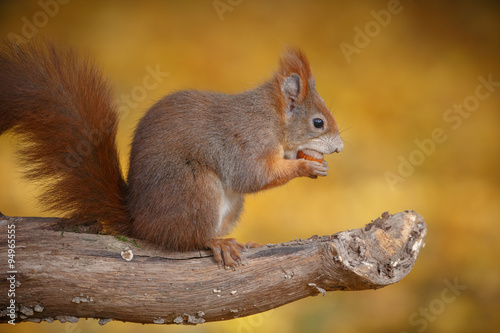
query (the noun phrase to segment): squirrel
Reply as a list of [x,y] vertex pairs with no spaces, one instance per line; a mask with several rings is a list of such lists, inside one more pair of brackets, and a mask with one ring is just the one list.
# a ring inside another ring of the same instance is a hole
[[18,154],[28,180],[45,182],[44,192],[38,198],[47,210],[57,210],[71,223],[81,224],[99,221],[106,232],[138,238],[172,251],[212,249],[216,263],[235,268],[241,261],[240,252],[255,243],[242,244],[233,239],[223,238],[235,224],[242,210],[245,195],[282,185],[294,178],[326,176],[329,168],[322,155],[341,151],[344,147],[335,120],[316,90],[315,83],[307,57],[299,49],[289,48],[282,53],[278,69],[269,80],[251,90],[236,94],[190,90],[174,92],[155,103],[138,122],[131,146],[128,176],[126,181],[122,173],[116,143],[118,116],[112,89],[92,60],[77,54],[73,49],[42,38],[19,46],[4,42],[0,52],[0,135],[8,131],[20,136],[21,144]]

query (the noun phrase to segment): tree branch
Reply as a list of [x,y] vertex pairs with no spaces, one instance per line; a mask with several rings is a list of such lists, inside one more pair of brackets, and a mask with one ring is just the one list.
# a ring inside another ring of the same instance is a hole
[[[177,253],[166,252],[136,239],[138,246],[109,235],[88,234],[56,231],[60,219],[7,217],[0,214],[1,271],[14,278],[0,281],[0,322],[11,321],[9,306],[14,301],[16,322],[28,320],[37,322],[58,320],[75,322],[80,318],[101,318],[100,323],[115,320],[143,323],[192,324],[236,318],[259,313],[310,296],[335,290],[353,290],[376,289],[398,282],[410,272],[424,243],[426,226],[421,216],[411,210],[393,215],[386,213],[364,228],[344,231],[333,235],[264,246],[242,253],[243,264],[233,271],[219,268],[208,251]],[[15,233],[15,247],[9,258],[15,261],[9,263],[4,254],[8,253],[9,237]],[[16,296],[4,297],[13,289]]]

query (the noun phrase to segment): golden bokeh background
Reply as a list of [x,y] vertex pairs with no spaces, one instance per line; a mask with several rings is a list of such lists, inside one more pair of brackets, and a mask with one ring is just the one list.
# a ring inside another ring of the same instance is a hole
[[[249,89],[269,78],[283,49],[288,45],[301,47],[309,57],[319,91],[337,120],[346,145],[342,153],[327,157],[331,170],[329,177],[316,180],[297,179],[280,188],[249,196],[240,223],[232,235],[242,241],[274,243],[361,227],[385,211],[394,213],[413,208],[424,217],[428,225],[426,244],[412,272],[398,284],[375,291],[329,293],[326,297],[311,297],[253,317],[190,327],[151,325],[111,322],[100,328],[96,320],[81,320],[76,324],[23,323],[15,326],[2,325],[1,332],[233,332],[496,332],[500,324],[500,243],[499,239],[500,193],[500,3],[496,1],[394,1],[284,1],[246,0],[162,1],[33,0],[0,2],[0,36],[29,38],[34,31],[72,45],[96,59],[116,89],[117,98],[138,90],[151,67],[170,73],[144,95],[136,95],[121,122],[118,141],[124,170],[134,127],[139,119],[154,102],[172,91],[189,88],[234,93]],[[45,215],[35,201],[36,185],[24,183],[14,157],[15,138],[6,136],[0,139],[0,211],[7,215]]]

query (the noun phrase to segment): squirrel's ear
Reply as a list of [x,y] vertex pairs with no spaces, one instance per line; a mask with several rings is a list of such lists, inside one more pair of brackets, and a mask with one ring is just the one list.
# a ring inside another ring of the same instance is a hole
[[281,92],[280,97],[285,97],[285,100],[289,101],[290,99],[299,103],[306,97],[309,87],[309,82],[312,76],[308,60],[304,54],[298,49],[290,48],[285,51],[280,59],[280,67],[276,75],[277,83],[280,85],[276,92]]
[[294,102],[300,96],[302,87],[301,86],[301,80],[299,75],[295,73],[292,73],[292,74],[285,78],[282,85],[281,89],[283,94],[285,98],[290,99]]

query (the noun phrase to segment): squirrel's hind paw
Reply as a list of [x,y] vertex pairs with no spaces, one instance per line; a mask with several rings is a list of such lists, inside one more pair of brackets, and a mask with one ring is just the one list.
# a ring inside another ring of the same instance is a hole
[[241,262],[240,252],[247,248],[245,245],[238,242],[233,238],[222,239],[221,237],[217,239],[212,239],[205,245],[213,252],[215,260],[219,266],[222,265],[227,269],[228,268],[235,269]]

